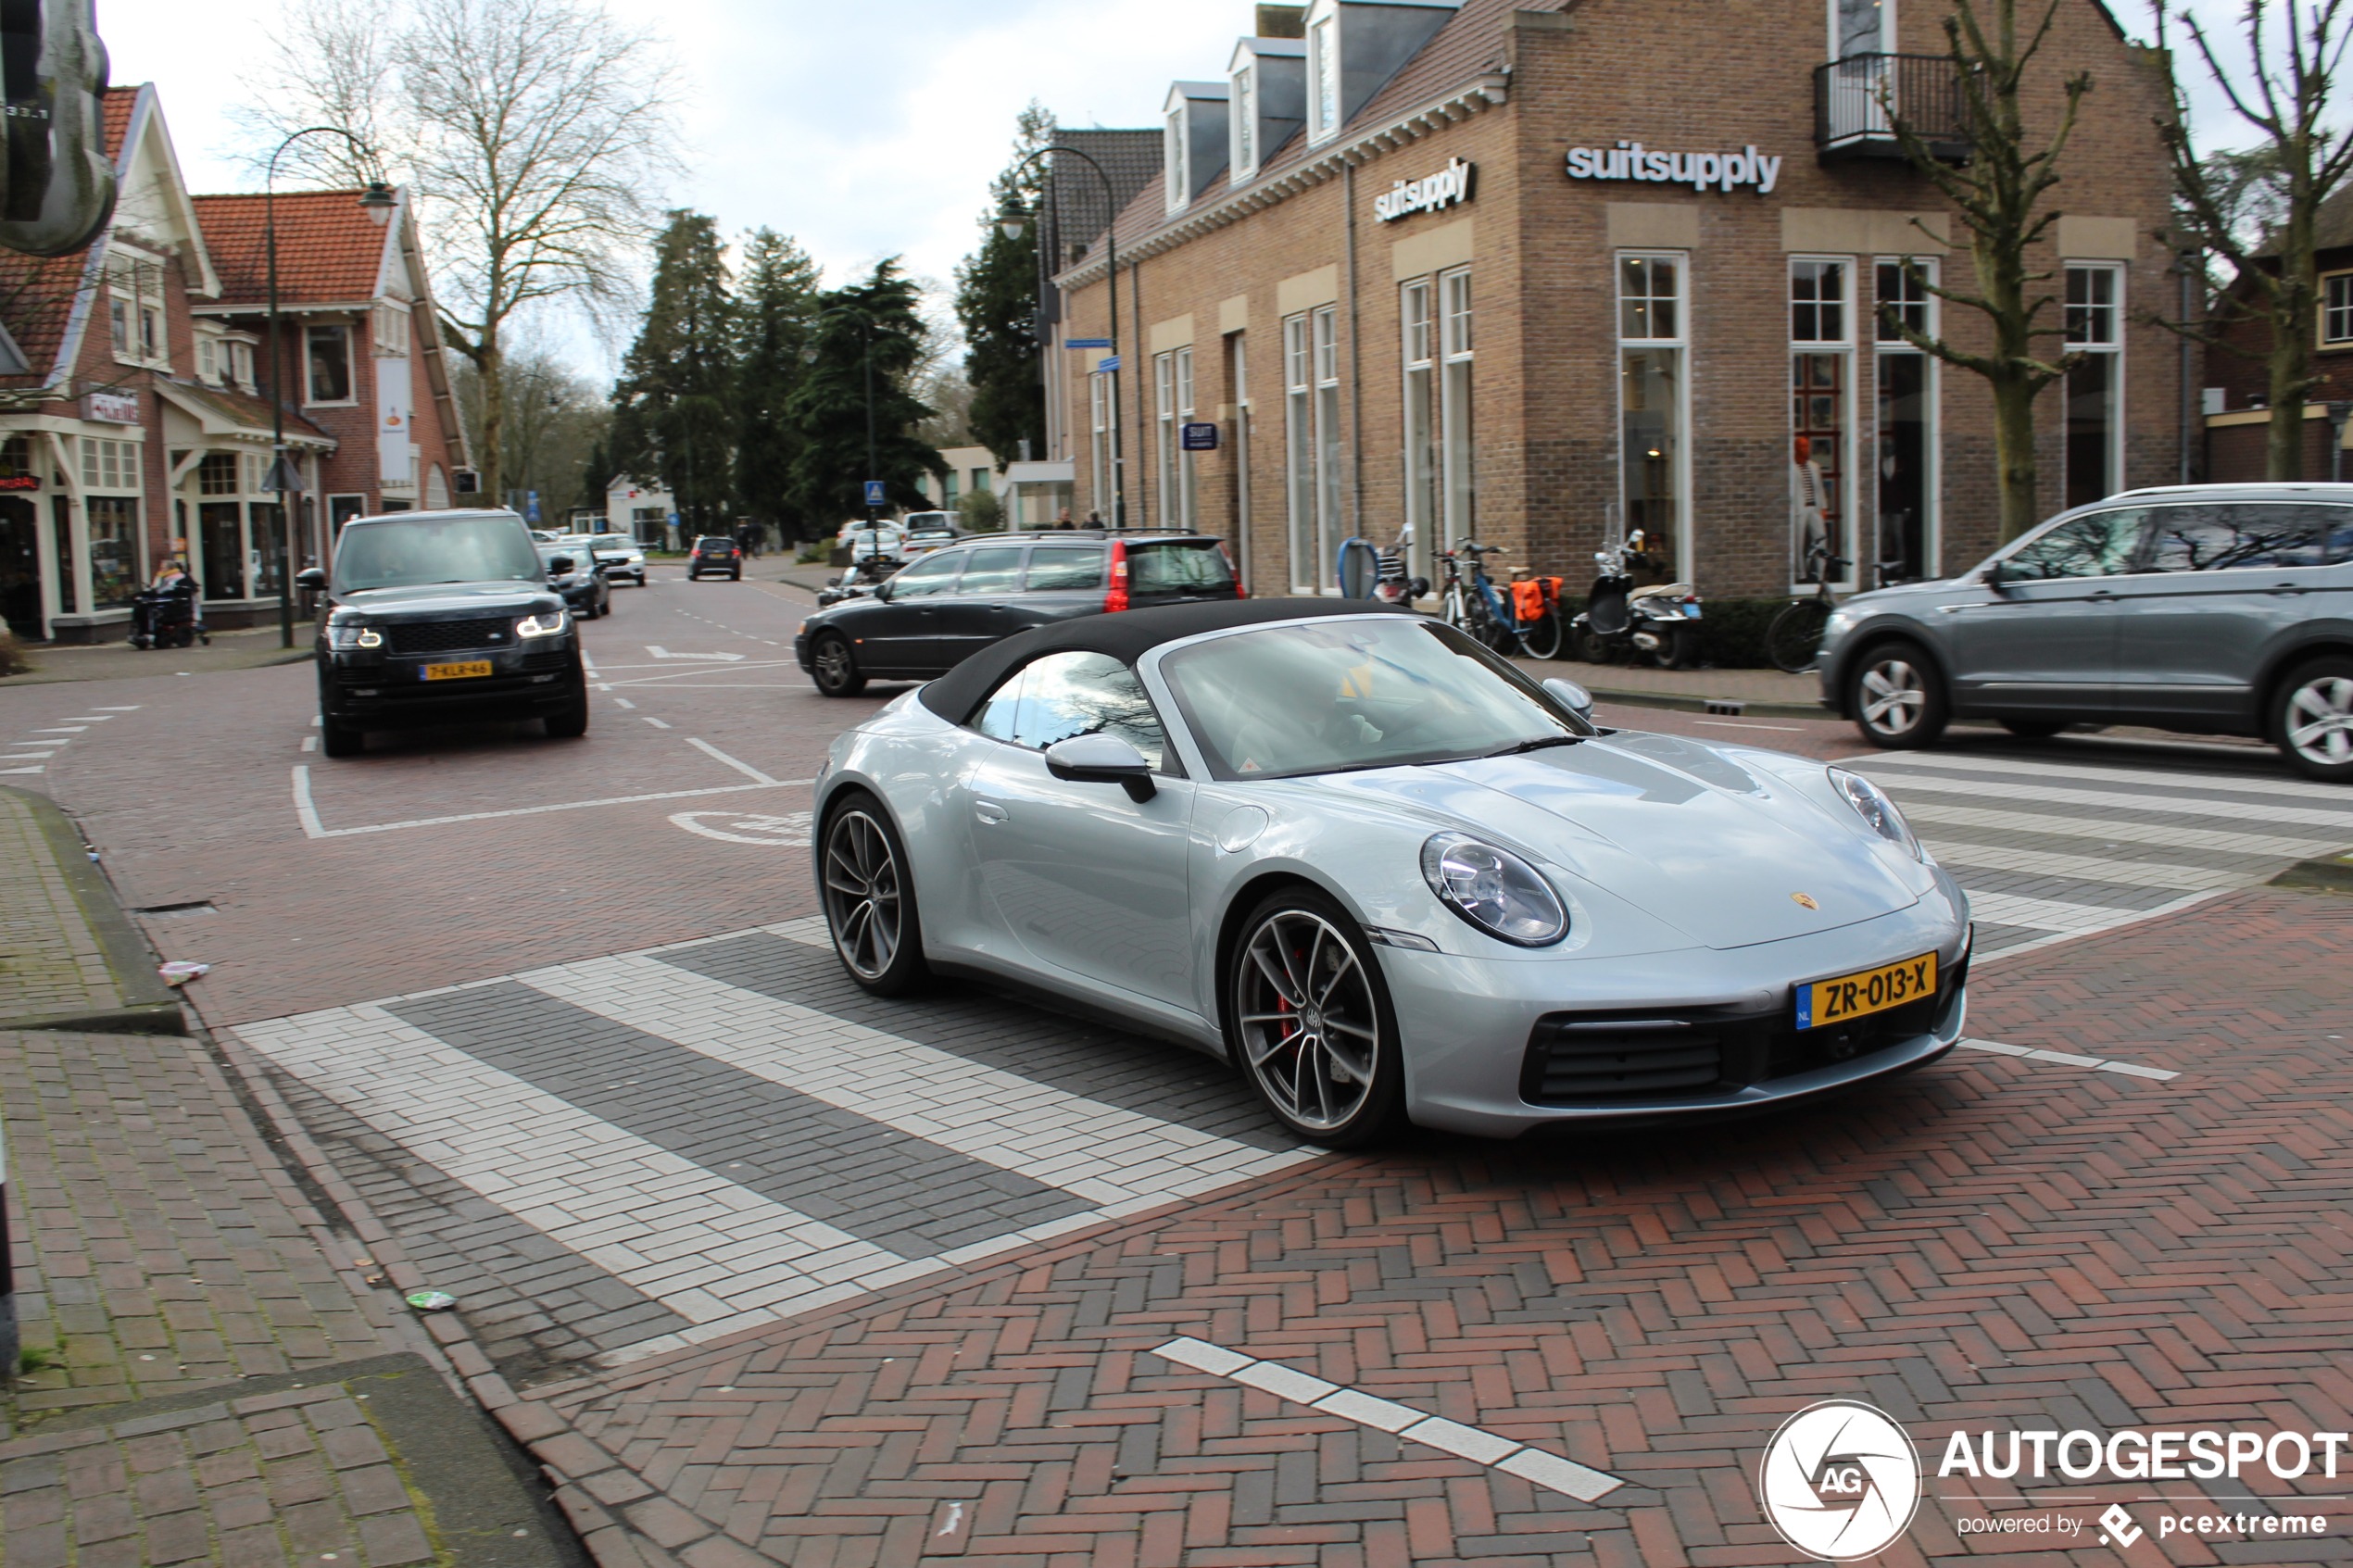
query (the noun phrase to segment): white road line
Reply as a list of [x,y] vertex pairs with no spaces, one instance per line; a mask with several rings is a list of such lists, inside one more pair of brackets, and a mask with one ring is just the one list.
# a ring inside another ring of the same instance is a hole
[[696,747],[722,763],[741,772],[760,784],[772,784],[777,782],[753,766],[732,757],[702,739],[686,736],[686,744]]
[[105,705],[99,705],[102,711],[116,713],[131,712],[139,710],[144,705],[129,705],[125,706]]
[[749,1312],[788,1310],[833,1286],[906,1267],[897,1255],[751,1191],[461,1051],[371,1004],[236,1027],[239,1039],[425,1161],[697,1324],[708,1325]]
[[1804,727],[1747,721],[1706,720],[1703,719],[1694,721],[1703,725],[1746,730],[1778,731],[1793,733],[1803,733]]
[[41,774],[46,770],[41,766],[0,769],[0,774],[19,775]]
[[82,724],[109,721],[115,715],[110,713],[94,715],[69,716],[66,722]]
[[665,730],[671,729],[673,726],[663,720],[648,715],[640,714],[641,721],[656,728]]
[[[1847,760],[1842,766],[1955,771],[2003,775],[2018,779],[2059,777],[2135,784],[2167,791],[2226,791],[2339,803],[2338,818],[2353,815],[2353,802],[2343,789],[2324,784],[2230,775],[2080,766],[2059,763],[2030,765],[1940,751],[1899,756],[1884,755]],[[2239,811],[2252,810],[2243,804],[2222,803]],[[2145,797],[2133,796],[2122,798],[2140,801]],[[2070,799],[2083,792],[2068,792]]]
[[1321,1154],[1307,1147],[1272,1152],[1089,1098],[824,1013],[702,976],[640,953],[529,971],[512,977],[558,998],[918,1138],[1076,1195],[1102,1207],[1157,1204],[1300,1164]]
[[[2120,918],[2103,929],[2112,931],[2175,915],[2221,896],[2231,889],[2218,889],[2192,894],[2153,909]],[[1989,962],[1996,959],[2008,959],[2032,953],[2046,947],[2077,940],[2086,933],[2062,930],[2032,941],[2001,947],[1981,947],[1977,951],[1977,959]]]
[[764,783],[653,793],[560,803],[332,829],[324,828],[311,801],[308,766],[295,766],[294,788],[297,813],[308,837],[318,838],[356,835],[472,822],[653,801],[728,795],[775,787],[807,786],[812,780],[769,780]]
[[659,660],[733,663],[743,659],[745,655],[729,652],[672,652],[659,646],[646,645],[648,654]]
[[1919,835],[1938,860],[1957,874],[1960,868],[2045,875],[2120,884],[2191,891],[2246,885],[2251,880],[2245,871],[2183,866],[1974,844],[1944,839],[1926,834]]
[[598,672],[598,667],[585,646],[581,652],[581,659],[583,666],[585,671],[593,674]]
[[1323,1380],[1278,1362],[1260,1360],[1187,1336],[1158,1346],[1149,1353],[1196,1371],[1257,1387],[1314,1411],[1370,1426],[1516,1476],[1591,1504],[1625,1484],[1620,1478],[1518,1441]]
[[302,740],[300,749],[306,753],[315,752],[317,746],[318,736],[306,735]]
[[86,731],[87,725],[75,726],[70,725],[41,728],[31,732],[37,734],[78,734]]
[[2173,795],[2158,796],[1966,780],[1930,780],[1911,774],[1885,778],[1900,805],[1913,790],[1964,794],[1981,801],[2034,801],[2105,808],[2133,817],[2166,814],[2210,817],[2246,825],[2276,829],[2285,825],[2314,826],[2345,836],[2353,836],[2353,812],[2285,805],[2257,805]]
[[2042,899],[2008,894],[1969,890],[1964,885],[1972,916],[1988,923],[2081,934],[2105,929],[2123,920],[2137,918],[2138,910]]
[[625,709],[635,710],[635,705],[627,698],[616,696],[614,700],[618,706]]
[[2058,1052],[1964,1037],[1957,1043],[1964,1048],[2047,1063],[2105,1072],[2154,1081],[2170,1081],[2182,1075],[2176,1072],[2072,1053]]
[[1929,822],[1953,827],[1972,826],[2115,843],[2144,843],[2187,848],[2203,848],[2262,859],[2301,859],[2318,849],[2336,847],[2347,841],[2344,834],[2318,837],[2182,827],[2139,822],[2124,816],[2081,818],[1926,802],[1903,804],[1904,815],[1915,823]]

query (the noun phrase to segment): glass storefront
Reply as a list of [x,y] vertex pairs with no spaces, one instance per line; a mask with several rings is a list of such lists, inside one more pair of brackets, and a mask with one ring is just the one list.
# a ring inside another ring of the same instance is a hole
[[1685,433],[1684,391],[1685,317],[1681,289],[1685,259],[1680,254],[1619,256],[1618,266],[1620,365],[1620,487],[1625,532],[1641,531],[1662,581],[1678,576],[1683,559]]
[[226,599],[245,597],[242,512],[242,503],[234,501],[206,501],[199,504],[198,573],[207,598]]
[[0,620],[18,636],[31,639],[42,636],[42,598],[39,562],[38,511],[34,500],[21,495],[0,495]]
[[139,559],[141,502],[135,498],[118,496],[92,496],[85,502],[91,577],[92,609],[126,608],[142,585]]

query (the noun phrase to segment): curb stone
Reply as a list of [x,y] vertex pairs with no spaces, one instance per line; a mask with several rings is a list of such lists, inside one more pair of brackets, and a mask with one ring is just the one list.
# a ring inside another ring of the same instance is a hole
[[128,914],[108,876],[71,817],[53,798],[36,792],[10,787],[5,792],[28,809],[77,908],[106,959],[121,1008],[24,1019],[0,1018],[0,1026],[19,1029],[186,1035],[190,1033],[179,993],[164,984],[157,972],[159,960]]

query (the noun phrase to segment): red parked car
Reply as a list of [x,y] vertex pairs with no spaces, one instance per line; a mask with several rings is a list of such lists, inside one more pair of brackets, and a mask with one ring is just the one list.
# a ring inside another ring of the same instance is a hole
[[693,582],[707,572],[713,574],[724,573],[732,580],[739,581],[742,573],[742,554],[735,540],[721,536],[703,536],[697,539],[688,558],[688,579]]

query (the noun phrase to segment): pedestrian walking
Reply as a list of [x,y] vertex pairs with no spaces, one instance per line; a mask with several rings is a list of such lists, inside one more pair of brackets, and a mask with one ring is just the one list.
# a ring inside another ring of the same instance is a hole
[[1818,463],[1812,458],[1810,439],[1801,434],[1794,438],[1791,483],[1792,541],[1794,553],[1793,582],[1809,580],[1816,550],[1827,550],[1828,530],[1827,518],[1831,507],[1827,480]]

